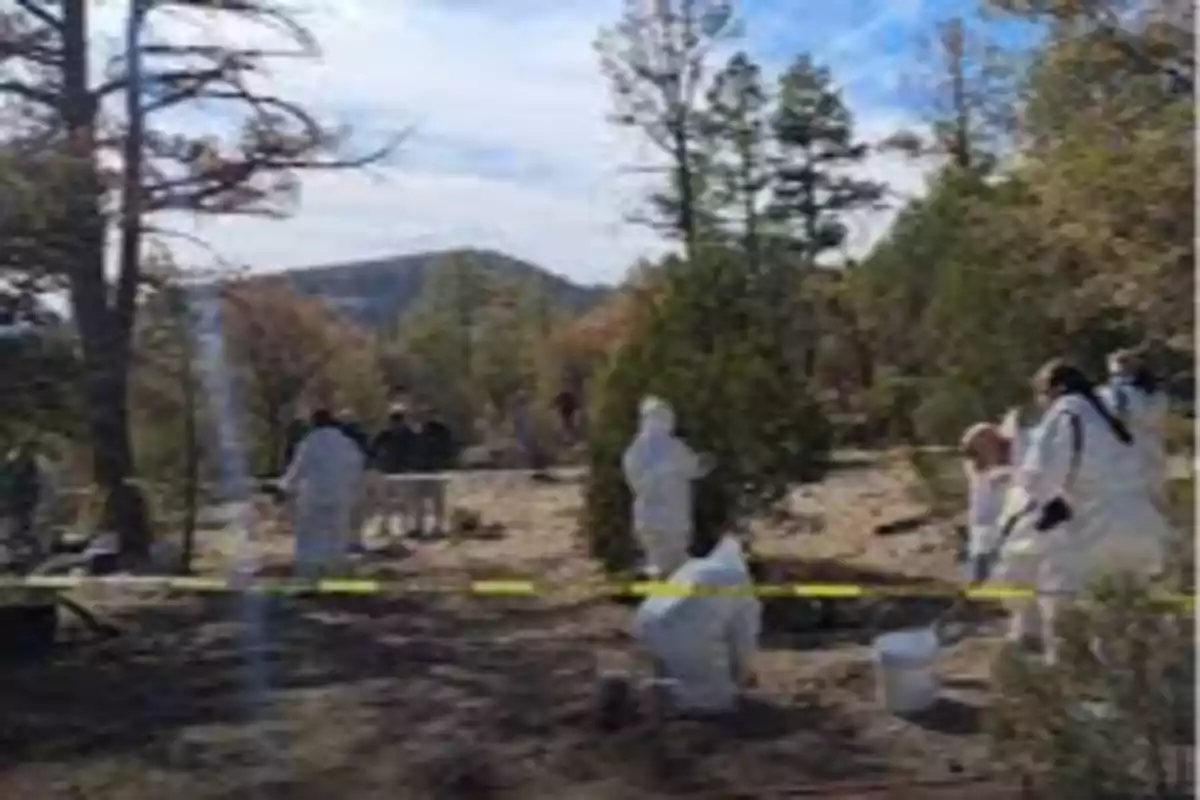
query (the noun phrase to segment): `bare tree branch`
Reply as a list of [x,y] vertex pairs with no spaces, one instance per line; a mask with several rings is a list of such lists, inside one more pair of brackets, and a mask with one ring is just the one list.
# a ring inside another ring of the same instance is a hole
[[50,107],[55,107],[59,98],[52,92],[37,88],[25,82],[17,80],[0,81],[0,95],[14,96],[27,101],[33,102]]
[[16,6],[36,18],[44,24],[61,31],[63,26],[63,20],[53,14],[45,8],[36,0],[15,0]]
[[284,6],[259,0],[160,0],[162,7],[185,8],[228,13],[240,19],[250,19],[280,33],[300,47],[307,57],[320,57],[320,44],[308,28],[296,21],[295,11]]

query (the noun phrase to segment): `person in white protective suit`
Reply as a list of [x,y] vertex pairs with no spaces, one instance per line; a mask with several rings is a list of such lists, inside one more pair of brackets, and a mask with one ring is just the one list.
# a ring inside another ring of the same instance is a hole
[[1160,509],[1166,509],[1167,467],[1167,455],[1165,443],[1165,432],[1168,415],[1168,405],[1165,395],[1158,391],[1157,381],[1140,354],[1132,350],[1120,350],[1110,355],[1108,362],[1109,382],[1099,393],[1109,410],[1126,425],[1135,440],[1134,456],[1140,459],[1147,492]]
[[623,455],[622,466],[626,481],[633,495],[633,530],[644,552],[649,571],[662,577],[671,574],[687,560],[693,533],[692,482],[704,476],[710,469],[709,459],[696,454],[688,445],[675,435],[675,416],[670,406],[659,398],[649,397],[641,402],[639,431]]
[[361,448],[340,430],[332,413],[324,408],[313,413],[311,430],[301,442],[279,485],[286,494],[293,497],[295,570],[300,577],[315,578],[336,565],[345,554],[349,538],[347,532],[361,491],[365,462]]
[[1020,464],[1029,447],[1037,427],[1037,419],[1026,407],[1015,407],[1008,410],[1000,423],[999,432],[1008,442],[1009,457],[1008,462],[1014,467]]
[[971,580],[981,580],[984,576],[985,558],[998,551],[1001,544],[1000,535],[1006,499],[1011,482],[1012,472],[1009,457],[1010,444],[996,425],[987,422],[974,424],[965,431],[960,441],[960,452],[963,457],[968,489],[967,552],[969,563],[974,567]]
[[[1014,409],[998,427],[989,423],[978,423],[965,432],[960,443],[960,451],[965,459],[969,492],[968,531],[968,551],[969,581],[976,583],[991,580],[1007,589],[1034,588],[1040,559],[1038,532],[1018,515],[1027,502],[1027,496],[1014,482],[1017,452],[1027,452],[1033,429],[1022,426]],[[1006,601],[1011,614],[1007,640],[1031,649],[1042,639],[1037,599],[1017,597]]]
[[[1126,426],[1108,411],[1081,370],[1055,359],[1041,369],[1033,382],[1046,413],[1014,475],[1014,490],[1021,499],[1020,508],[1006,518],[1003,528],[1011,534],[1001,550],[997,578],[1003,579],[1005,562],[1035,553],[1037,602],[1045,660],[1053,664],[1059,654],[1055,626],[1060,609],[1091,582],[1106,574],[1125,573],[1149,580],[1161,572],[1170,527],[1146,495],[1138,463],[1126,453],[1135,443]],[[1018,537],[1025,546],[1016,546],[1012,540]]]
[[660,676],[668,678],[671,703],[681,712],[702,714],[730,712],[736,708],[742,690],[753,682],[752,657],[756,650],[761,627],[761,604],[753,593],[753,582],[739,542],[726,535],[707,554],[689,560],[669,577],[672,590],[646,599],[637,610],[633,625],[635,638],[651,652]]

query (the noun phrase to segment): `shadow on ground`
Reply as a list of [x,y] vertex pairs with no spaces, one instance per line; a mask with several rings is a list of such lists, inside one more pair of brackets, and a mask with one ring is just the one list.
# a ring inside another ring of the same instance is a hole
[[692,791],[714,796],[802,777],[815,780],[883,772],[887,760],[858,746],[854,727],[807,695],[753,705],[735,725],[675,721],[603,735],[594,729],[592,696],[598,636],[585,619],[595,606],[580,606],[571,613],[539,613],[535,599],[499,603],[448,596],[287,598],[222,595],[145,602],[115,612],[128,634],[115,642],[64,651],[52,661],[4,669],[4,722],[0,729],[0,776],[51,765],[62,795],[35,786],[38,797],[327,798],[336,794],[358,798],[394,797],[398,786],[413,798],[483,798],[507,796],[575,796],[572,786],[613,783],[612,798]]
[[881,632],[911,627],[924,627],[938,621],[978,625],[1004,617],[1005,611],[998,603],[963,602],[956,594],[956,585],[947,582],[858,567],[829,559],[807,559],[796,557],[766,556],[756,561],[752,567],[759,583],[817,588],[824,584],[861,587],[866,596],[821,598],[794,596],[765,597],[763,603],[763,647],[770,649],[807,649],[845,643],[866,644]]

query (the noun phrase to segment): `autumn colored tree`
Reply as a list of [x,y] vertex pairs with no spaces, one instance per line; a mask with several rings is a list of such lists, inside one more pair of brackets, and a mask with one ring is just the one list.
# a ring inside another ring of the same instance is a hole
[[191,568],[200,503],[205,501],[202,484],[217,477],[219,468],[212,456],[212,411],[204,401],[197,364],[196,316],[189,303],[188,288],[181,273],[165,255],[160,262],[147,268],[155,276],[155,288],[142,303],[135,338],[135,356],[130,393],[134,448],[143,474],[154,486],[157,512],[179,512],[181,543],[179,570],[186,574]]
[[332,405],[338,400],[334,369],[347,355],[363,348],[346,335],[344,324],[322,301],[297,294],[284,276],[236,281],[221,287],[222,315],[228,352],[238,375],[249,422],[258,444],[256,461],[260,470],[271,474],[280,470],[287,422],[310,402]]
[[637,266],[611,296],[579,317],[563,321],[554,332],[553,344],[565,368],[581,380],[597,373],[624,346],[632,341],[643,328],[652,309],[662,297],[665,288],[662,276],[652,264],[644,263]]
[[1192,96],[1178,91],[1179,82],[1190,83],[1194,52],[1192,7],[1170,2],[1147,3],[1141,14],[1117,17],[1113,4],[1096,2],[1069,16],[1056,4],[1059,34],[1049,41],[1031,68],[1020,132],[1026,146],[1027,165],[1022,169],[1035,200],[1028,208],[1024,224],[1045,246],[1042,269],[1070,276],[1073,289],[1054,310],[1080,328],[1112,306],[1155,339],[1192,353],[1194,346],[1194,261],[1195,219],[1188,206],[1194,196],[1195,112]]

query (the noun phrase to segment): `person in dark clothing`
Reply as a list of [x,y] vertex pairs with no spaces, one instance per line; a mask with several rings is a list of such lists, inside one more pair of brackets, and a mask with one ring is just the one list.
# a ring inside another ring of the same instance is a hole
[[285,472],[292,459],[299,444],[309,432],[309,423],[302,416],[297,416],[289,423],[285,432],[285,444],[282,463],[277,471],[280,475]]
[[30,441],[24,441],[9,454],[6,469],[8,477],[8,497],[6,498],[9,512],[13,521],[13,532],[15,541],[36,552],[38,545],[35,528],[36,513],[41,493],[41,472],[38,460],[36,444]]
[[371,451],[371,443],[370,436],[356,418],[351,409],[342,409],[337,416],[336,423],[342,433],[355,442],[367,457]]
[[579,404],[577,396],[569,390],[564,389],[554,398],[554,406],[559,415],[562,427],[567,436],[574,440],[578,433],[578,420]]
[[455,458],[455,447],[453,435],[448,426],[442,422],[435,410],[423,415],[416,436],[415,463],[416,471],[424,475],[412,483],[412,505],[414,516],[414,534],[420,536],[425,534],[424,524],[427,515],[433,518],[429,532],[436,535],[445,531],[445,476],[431,474],[447,472],[452,466]]
[[384,531],[390,534],[393,530],[393,521],[399,517],[401,533],[410,529],[405,526],[412,511],[412,495],[409,485],[403,481],[389,481],[385,478],[413,471],[417,444],[416,433],[408,423],[406,409],[399,404],[391,408],[387,427],[377,435],[371,443],[369,464],[372,471],[382,474],[384,480],[373,480],[374,505],[378,508],[383,521]]
[[[363,529],[371,506],[369,480],[364,480],[360,486],[358,497],[353,500],[349,528],[349,540],[348,547],[350,552],[364,552]],[[335,424],[342,433],[356,444],[363,455],[365,461],[369,462],[371,453],[371,441],[369,435],[356,418],[351,409],[343,408],[336,417]]]
[[434,411],[421,422],[418,433],[417,470],[423,472],[443,472],[452,468],[455,460],[456,450],[453,433]]

